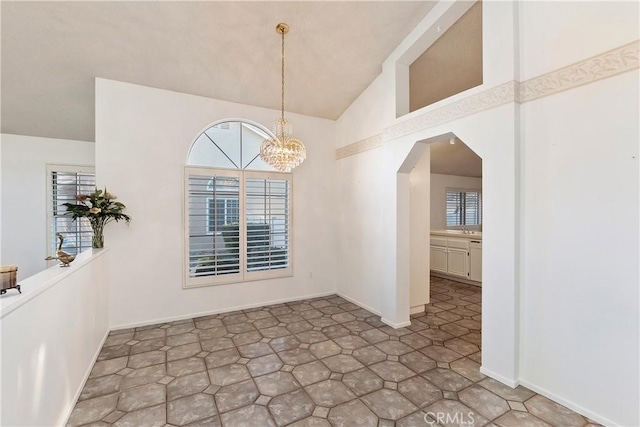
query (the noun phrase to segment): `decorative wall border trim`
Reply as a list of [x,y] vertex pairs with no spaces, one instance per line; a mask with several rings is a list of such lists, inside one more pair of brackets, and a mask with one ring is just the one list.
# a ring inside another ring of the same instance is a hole
[[628,44],[531,79],[521,82],[511,81],[436,109],[386,128],[383,132],[337,149],[335,158],[340,159],[380,147],[389,141],[408,134],[452,121],[512,102],[524,103],[623,73],[640,67],[640,40]]
[[640,40],[628,44],[556,70],[525,81],[519,84],[519,89],[517,94],[516,101],[522,103],[530,101],[597,81],[629,71],[640,67]]
[[339,159],[350,156],[382,146],[386,142],[410,133],[462,118],[472,114],[506,104],[515,100],[515,82],[512,81],[460,100],[391,126],[381,133],[337,149],[336,157]]
[[391,126],[383,132],[386,141],[424,129],[432,127],[480,112],[513,102],[515,98],[516,82],[512,81],[457,101],[402,122]]
[[339,159],[350,156],[382,146],[385,142],[384,136],[382,133],[373,136],[345,146],[341,147],[336,150],[336,155],[337,159]]

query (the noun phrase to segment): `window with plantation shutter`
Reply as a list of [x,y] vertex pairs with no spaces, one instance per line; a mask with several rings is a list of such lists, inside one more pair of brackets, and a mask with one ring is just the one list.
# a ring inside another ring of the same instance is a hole
[[482,193],[478,191],[447,189],[446,194],[446,226],[459,226],[482,225]]
[[47,165],[48,187],[47,254],[54,255],[58,245],[57,233],[63,234],[64,242],[61,250],[76,255],[81,252],[92,247],[92,229],[88,220],[84,218],[73,221],[70,216],[65,216],[66,208],[63,203],[76,203],[76,196],[80,194],[86,194],[95,190],[95,176],[93,167],[83,166]]
[[260,143],[269,132],[256,125],[238,121],[230,121],[216,124],[204,132],[193,144],[185,171],[185,231],[186,287],[205,286],[288,276],[292,276],[291,255],[291,206],[292,184],[291,175],[265,170],[269,167],[260,161],[259,154]]

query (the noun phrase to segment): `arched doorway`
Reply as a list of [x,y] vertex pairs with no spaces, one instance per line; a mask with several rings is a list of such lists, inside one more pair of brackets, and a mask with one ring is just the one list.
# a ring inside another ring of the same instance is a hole
[[[497,138],[490,139],[488,135],[483,135],[476,140],[468,137],[461,138],[475,151],[482,155],[483,165],[483,213],[483,286],[482,290],[483,308],[481,319],[483,333],[482,338],[482,372],[509,385],[515,386],[518,382],[517,370],[519,341],[518,336],[518,249],[519,245],[516,233],[518,219],[515,164],[515,148],[512,140]],[[422,257],[428,260],[429,242],[426,236],[422,243],[412,248],[411,211],[411,172],[419,164],[430,144],[455,138],[459,135],[449,131],[414,141],[397,171],[396,219],[396,288],[398,321],[395,326],[410,326],[412,257]],[[508,152],[498,150],[490,146],[504,144]],[[429,269],[422,265],[422,275]]]

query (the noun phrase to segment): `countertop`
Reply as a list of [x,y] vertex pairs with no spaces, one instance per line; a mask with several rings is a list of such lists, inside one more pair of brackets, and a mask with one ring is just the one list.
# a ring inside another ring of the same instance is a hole
[[463,230],[431,230],[431,235],[450,237],[464,238],[476,240],[482,240],[482,232],[476,231],[471,231],[467,233],[463,233]]

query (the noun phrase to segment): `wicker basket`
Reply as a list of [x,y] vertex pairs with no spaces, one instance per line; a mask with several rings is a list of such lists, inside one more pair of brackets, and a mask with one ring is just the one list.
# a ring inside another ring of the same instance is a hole
[[8,289],[17,289],[21,293],[19,284],[17,286],[17,272],[18,268],[14,265],[0,267],[0,275],[1,279],[0,286],[0,294],[5,294]]

